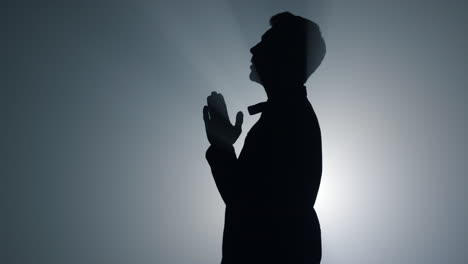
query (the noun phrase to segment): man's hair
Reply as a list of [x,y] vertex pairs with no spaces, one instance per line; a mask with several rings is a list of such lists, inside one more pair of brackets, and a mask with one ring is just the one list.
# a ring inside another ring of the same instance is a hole
[[270,24],[275,32],[275,35],[279,36],[279,41],[281,42],[281,47],[285,47],[284,51],[289,65],[293,67],[295,78],[298,78],[305,83],[309,77],[320,65],[326,53],[326,47],[319,28],[317,24],[309,20],[299,16],[296,16],[288,12],[283,12],[271,17]]

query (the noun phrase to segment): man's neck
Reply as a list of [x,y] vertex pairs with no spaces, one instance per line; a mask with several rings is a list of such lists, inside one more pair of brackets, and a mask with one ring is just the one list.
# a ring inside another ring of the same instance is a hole
[[296,84],[292,84],[290,85],[283,85],[280,87],[264,87],[267,94],[268,100],[266,101],[280,101],[288,99],[296,98],[301,97],[306,97],[307,95],[306,87],[302,84],[298,85]]
[[[281,94],[275,94],[267,93],[268,98],[266,102],[262,102],[248,107],[248,111],[250,115],[255,115],[255,114],[263,112],[265,109],[273,107],[273,108],[277,107],[281,107],[286,105],[295,104],[307,98],[306,88],[303,84],[299,86],[289,86],[278,91],[286,91]],[[264,90],[268,91],[267,89]]]

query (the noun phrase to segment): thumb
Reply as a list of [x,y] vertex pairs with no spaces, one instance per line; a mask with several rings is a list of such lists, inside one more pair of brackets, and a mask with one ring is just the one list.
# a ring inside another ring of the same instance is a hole
[[239,111],[236,116],[235,127],[235,128],[240,130],[243,123],[243,115],[242,111]]

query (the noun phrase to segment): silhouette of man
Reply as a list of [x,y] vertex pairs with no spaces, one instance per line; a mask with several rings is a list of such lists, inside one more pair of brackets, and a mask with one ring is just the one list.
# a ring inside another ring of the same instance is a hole
[[251,48],[252,60],[250,79],[262,85],[267,93],[268,100],[248,108],[250,114],[262,113],[260,118],[247,134],[243,149],[237,159],[233,145],[240,135],[243,118],[242,112],[237,113],[235,125],[231,124],[222,94],[214,92],[207,98],[207,105],[202,109],[208,139],[211,145],[206,154],[216,185],[226,205],[222,252],[222,264],[271,263],[293,264],[298,263],[321,263],[321,235],[319,222],[314,207],[321,179],[322,168],[321,135],[318,121],[311,105],[307,98],[304,84],[308,78],[317,68],[324,58],[326,49],[318,25],[306,19],[285,12],[273,16],[270,20],[271,27],[262,37],[261,42]]

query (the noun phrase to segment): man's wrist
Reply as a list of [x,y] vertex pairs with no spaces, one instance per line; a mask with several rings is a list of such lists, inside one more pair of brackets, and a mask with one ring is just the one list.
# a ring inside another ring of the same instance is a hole
[[226,151],[230,151],[234,149],[232,148],[234,148],[232,144],[226,144],[214,143],[216,144],[211,144],[210,147],[211,148],[215,150]]
[[210,164],[215,161],[222,159],[226,157],[235,157],[235,151],[233,146],[231,145],[224,145],[220,146],[215,144],[216,145],[211,144],[208,148],[205,154],[206,159],[208,160]]

